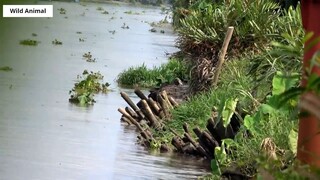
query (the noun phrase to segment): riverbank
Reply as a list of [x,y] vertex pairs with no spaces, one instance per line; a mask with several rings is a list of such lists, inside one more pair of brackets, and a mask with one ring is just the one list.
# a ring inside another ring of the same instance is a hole
[[[174,22],[178,35],[177,44],[184,56],[182,61],[190,62],[190,79],[188,83],[191,88],[188,100],[173,108],[167,117],[161,118],[158,114],[166,109],[159,103],[160,110],[154,112],[156,118],[162,125],[160,130],[156,128],[152,130],[152,123],[148,122],[150,118],[146,116],[147,124],[151,125],[151,130],[145,129],[149,137],[144,138],[152,144],[156,144],[155,148],[166,146],[171,150],[199,156],[211,160],[212,178],[226,177],[231,178],[239,177],[244,179],[261,177],[286,178],[307,177],[312,176],[312,172],[307,168],[308,174],[301,174],[305,169],[295,161],[297,137],[297,121],[299,112],[297,106],[298,94],[288,97],[288,93],[297,87],[301,78],[301,64],[304,32],[301,23],[300,7],[279,10],[281,6],[272,1],[252,2],[233,1],[226,3],[207,2],[201,1],[189,4],[182,1],[174,1]],[[219,77],[219,82],[214,86],[213,78],[216,72],[216,66],[226,29],[230,25],[234,26],[235,30],[229,46],[229,51]],[[144,112],[149,107],[143,107],[137,110]],[[233,127],[235,118],[238,125]],[[195,149],[200,149],[195,153],[191,153]],[[207,135],[212,138],[203,139]],[[171,79],[178,78],[174,75]]]
[[[0,174],[3,179],[137,179],[145,178],[150,179],[155,177],[166,179],[194,179],[209,171],[206,166],[192,158],[163,154],[151,154],[142,147],[136,144],[136,130],[122,125],[119,120],[120,115],[116,113],[118,107],[126,105],[119,95],[120,90],[125,92],[136,102],[132,89],[118,87],[114,80],[121,71],[129,67],[144,63],[150,67],[159,65],[167,61],[165,51],[172,53],[177,50],[173,45],[175,36],[171,34],[151,33],[149,24],[141,21],[156,22],[164,19],[160,9],[88,3],[85,7],[77,3],[53,2],[44,2],[40,4],[54,3],[54,18],[24,19],[3,19],[0,37],[1,42],[0,67],[9,67],[10,71],[0,71],[0,98],[1,102],[0,115]],[[77,80],[77,76],[85,70],[99,72],[104,76],[104,82],[109,82],[111,91],[106,94],[95,94],[96,103],[92,106],[80,106],[69,103],[69,92]],[[20,45],[20,41],[26,39],[33,39],[41,42],[35,46]],[[90,51],[96,62],[88,62],[82,56]],[[98,6],[108,11],[108,15],[97,10]],[[125,11],[140,12],[140,15],[126,14]],[[131,29],[122,29],[123,22],[127,24]],[[62,45],[51,44],[56,38]],[[65,14],[60,14],[60,8],[65,9]]]

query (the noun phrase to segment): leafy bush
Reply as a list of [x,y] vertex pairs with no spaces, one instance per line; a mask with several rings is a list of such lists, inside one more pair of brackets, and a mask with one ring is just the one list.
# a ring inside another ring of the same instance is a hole
[[302,58],[303,52],[304,42],[303,38],[305,34],[302,25],[301,15],[300,10],[300,6],[298,6],[295,11],[291,6],[288,11],[284,12],[284,16],[278,19],[282,22],[281,31],[283,32],[281,35],[277,36],[276,40],[271,43],[272,45],[270,49],[262,50],[263,53],[257,55],[251,59],[251,63],[249,73],[254,79],[255,82],[258,86],[262,81],[266,81],[270,83],[276,71],[295,72],[301,72],[302,64]]
[[224,1],[217,3],[208,3],[204,1],[194,4],[193,8],[188,11],[188,15],[184,18],[181,19],[180,25],[177,29],[179,36],[178,44],[181,49],[186,52],[194,52],[195,47],[200,53],[206,52],[208,53],[213,51],[217,52],[222,45],[227,27],[231,26],[235,27],[234,37],[230,45],[231,45],[230,49],[234,49],[236,51],[241,51],[247,48],[265,47],[272,39],[272,35],[280,33],[278,27],[280,25],[277,21],[281,13],[277,10],[281,7],[276,3],[270,0],[252,1],[246,1],[233,0],[229,1]]
[[127,70],[126,70],[119,74],[117,81],[120,85],[132,87],[132,86],[147,87],[153,87],[158,86],[164,83],[171,83],[174,79],[179,78],[182,80],[188,80],[188,68],[186,64],[180,60],[175,59],[171,59],[167,64],[164,64],[159,67],[155,67],[152,69],[148,69],[144,63],[143,65],[136,67],[131,67]]

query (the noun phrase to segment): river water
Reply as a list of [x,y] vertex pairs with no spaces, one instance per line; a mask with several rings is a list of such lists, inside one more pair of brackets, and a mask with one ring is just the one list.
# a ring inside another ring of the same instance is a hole
[[[119,95],[119,91],[125,91],[136,101],[131,89],[120,89],[115,81],[118,74],[130,66],[144,63],[150,67],[163,63],[167,61],[166,52],[171,53],[177,51],[174,45],[175,36],[167,30],[166,34],[149,32],[150,26],[147,22],[156,22],[161,20],[166,16],[161,13],[160,8],[135,7],[122,4],[114,4],[50,2],[54,7],[54,18],[19,18],[2,20],[0,31],[0,66],[10,66],[14,70],[10,72],[0,71],[0,179],[8,180],[25,179],[129,179],[195,179],[208,171],[206,165],[195,158],[164,154],[151,154],[142,147],[136,144],[136,138],[137,134],[134,128],[121,124],[117,108],[127,106]],[[78,74],[82,73],[84,69],[101,72],[105,76],[104,81],[110,82],[112,91],[105,95],[99,95],[95,96],[97,103],[90,107],[81,107],[73,105],[68,102],[69,96],[68,92],[72,88]],[[39,40],[39,45],[35,47],[19,45],[19,41],[28,38]],[[82,55],[90,51],[97,62],[91,64],[82,59]],[[64,42],[60,46],[50,43],[55,39]],[[98,7],[105,9],[110,14],[102,14]],[[59,8],[64,8],[67,14],[60,14]],[[130,29],[120,28],[125,23]],[[39,4],[49,4],[49,2],[39,2]],[[80,43],[79,38],[85,41]],[[38,36],[32,36],[33,32]],[[133,12],[128,14],[124,11]]]

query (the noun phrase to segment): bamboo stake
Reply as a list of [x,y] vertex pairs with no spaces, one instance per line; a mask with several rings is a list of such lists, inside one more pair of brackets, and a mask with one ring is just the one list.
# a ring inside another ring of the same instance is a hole
[[134,92],[137,96],[143,100],[147,100],[148,98],[144,95],[140,89],[136,88],[134,91]]
[[139,116],[142,120],[144,117],[141,111],[140,110],[133,102],[125,92],[120,92],[121,96],[129,105]]
[[162,119],[164,116],[164,115],[157,103],[151,98],[148,98],[147,102],[150,107],[154,113]]
[[125,110],[126,109],[120,108],[118,108],[118,110],[122,115],[123,113],[124,117],[128,118],[138,129],[141,133],[142,132],[145,131],[143,129],[137,121],[128,114]]
[[198,146],[200,145],[196,143],[188,133],[184,133],[184,135],[191,143],[197,150],[199,153],[208,158],[212,157],[200,146]]
[[189,130],[188,124],[186,122],[183,124],[183,128],[186,133],[187,133],[191,132]]
[[161,97],[165,100],[169,108],[172,109],[173,107],[173,106],[170,101],[168,97],[168,95],[166,91],[164,90],[160,92]]
[[124,116],[121,118],[121,121],[125,122],[129,125],[131,125],[132,124],[130,120]]
[[146,101],[147,100],[142,100],[141,103],[144,108],[145,114],[145,115],[150,122],[152,127],[155,127],[156,128],[160,126],[159,122],[158,121],[152,112],[149,106]]
[[136,113],[136,112],[131,109],[132,108],[126,107],[125,109],[127,113],[133,117],[135,119],[137,119],[139,117]]
[[173,107],[177,107],[179,105],[175,100],[173,97],[169,96],[168,98]]
[[215,86],[217,85],[220,72],[225,59],[225,57],[228,47],[230,41],[233,33],[234,27],[230,26],[229,28],[228,26],[228,30],[225,38],[223,44],[222,48],[219,54],[219,58],[218,63],[216,68],[216,72],[214,73],[213,86]]

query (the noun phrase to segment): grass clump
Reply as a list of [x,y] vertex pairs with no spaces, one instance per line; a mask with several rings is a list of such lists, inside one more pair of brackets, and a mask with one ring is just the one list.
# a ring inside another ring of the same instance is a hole
[[14,70],[10,67],[8,66],[2,66],[4,67],[0,67],[0,71],[6,71],[6,72]]
[[82,105],[91,105],[95,102],[94,97],[93,99],[94,94],[101,92],[102,93],[107,93],[108,91],[109,83],[101,83],[102,79],[103,81],[103,76],[98,72],[92,72],[91,70],[90,74],[87,70],[84,70],[81,77],[79,74],[77,78],[78,80],[77,84],[76,82],[73,89],[69,91],[69,94],[71,94],[69,101],[72,103],[74,103]]
[[34,40],[30,39],[25,39],[27,40],[21,40],[20,43],[21,45],[32,46],[37,46],[39,42],[39,41]]
[[121,86],[134,87],[132,86],[145,87],[153,87],[158,86],[164,83],[171,83],[174,79],[179,78],[182,80],[188,80],[188,69],[187,65],[183,61],[175,59],[170,59],[169,62],[158,67],[153,67],[152,69],[148,69],[145,64],[135,67],[130,67],[129,69],[125,70],[119,74],[117,81]]

